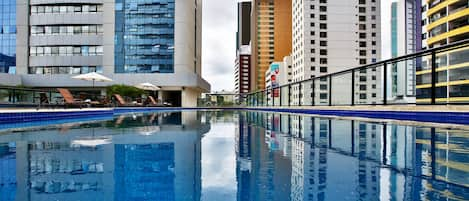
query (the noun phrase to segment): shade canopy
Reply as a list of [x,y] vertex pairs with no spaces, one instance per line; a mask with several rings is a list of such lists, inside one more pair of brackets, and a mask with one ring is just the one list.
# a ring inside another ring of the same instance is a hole
[[76,79],[88,81],[106,82],[110,82],[113,81],[113,80],[95,72],[91,72],[93,73],[89,73],[76,76],[75,76],[71,78]]
[[154,85],[150,83],[141,83],[135,86],[136,87],[144,90],[155,91],[160,90],[161,88]]

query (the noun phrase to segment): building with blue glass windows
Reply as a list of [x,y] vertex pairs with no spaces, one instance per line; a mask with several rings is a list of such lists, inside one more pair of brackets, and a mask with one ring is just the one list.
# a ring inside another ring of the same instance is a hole
[[[201,0],[189,1],[161,0],[116,0],[112,1],[94,0],[63,0],[59,1],[47,0],[9,0],[1,2],[0,57],[0,72],[16,74],[21,79],[21,84],[29,87],[44,88],[64,87],[77,91],[95,91],[95,93],[105,94],[105,86],[116,84],[135,85],[146,82],[151,83],[161,88],[157,95],[157,99],[178,106],[195,106],[200,93],[210,91],[210,85],[201,76]],[[92,88],[89,82],[71,79],[76,74],[84,74],[91,72],[98,72],[114,80],[113,82],[97,83],[96,88]]]
[[14,74],[16,69],[16,8],[16,0],[2,0],[0,3],[0,73],[10,73]]

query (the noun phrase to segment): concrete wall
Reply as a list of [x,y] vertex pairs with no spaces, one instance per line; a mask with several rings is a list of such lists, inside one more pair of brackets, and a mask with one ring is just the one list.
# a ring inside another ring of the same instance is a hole
[[197,99],[199,96],[201,92],[201,91],[196,89],[190,88],[186,88],[182,91],[181,95],[182,101],[182,107],[196,107],[197,105]]
[[18,75],[6,74],[0,73],[0,85],[11,86],[21,85],[22,83],[21,77]]

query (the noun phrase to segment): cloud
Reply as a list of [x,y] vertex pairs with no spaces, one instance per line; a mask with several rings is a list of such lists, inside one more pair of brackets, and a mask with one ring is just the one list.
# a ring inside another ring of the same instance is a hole
[[236,40],[237,4],[237,0],[203,0],[203,4],[202,51],[202,75],[212,86],[212,91],[219,91],[223,89],[228,90],[234,90],[234,63],[236,55],[235,50]]
[[218,123],[212,125],[210,132],[206,134],[202,140],[202,201],[219,200],[236,200],[236,188],[237,190],[236,181],[236,166],[235,139],[232,134],[235,132],[235,125],[232,123]]

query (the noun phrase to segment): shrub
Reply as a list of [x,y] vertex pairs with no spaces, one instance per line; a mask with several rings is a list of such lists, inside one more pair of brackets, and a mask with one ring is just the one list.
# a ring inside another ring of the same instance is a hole
[[118,94],[125,97],[129,97],[132,98],[132,99],[141,97],[141,95],[146,94],[145,90],[140,89],[133,86],[123,85],[112,85],[107,87],[107,96],[111,97],[114,94]]

